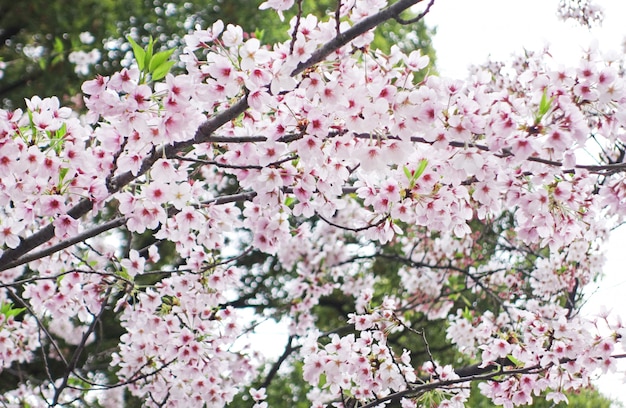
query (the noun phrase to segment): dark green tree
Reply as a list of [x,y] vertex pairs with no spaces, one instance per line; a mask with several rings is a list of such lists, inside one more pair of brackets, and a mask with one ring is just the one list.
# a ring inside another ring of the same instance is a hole
[[[267,43],[286,40],[289,21],[296,11],[288,13],[282,22],[275,12],[257,10],[261,0],[213,0],[208,2],[197,0],[129,0],[121,2],[114,0],[85,0],[72,3],[70,8],[65,0],[36,0],[22,1],[0,0],[0,64],[2,75],[0,82],[0,107],[23,106],[23,99],[36,95],[43,97],[56,96],[63,98],[65,103],[80,92],[80,85],[86,79],[96,74],[109,75],[132,61],[131,47],[126,38],[129,34],[139,43],[147,43],[150,37],[154,38],[158,48],[171,49],[179,47],[185,34],[197,25],[206,26],[221,18],[226,24],[241,25],[246,32],[259,36]],[[388,51],[392,44],[398,43],[405,48],[419,48],[434,61],[434,52],[430,39],[433,32],[422,22],[405,27],[393,21],[378,28],[375,47]],[[325,0],[317,2],[303,2],[303,12],[313,12],[320,16],[331,13],[336,5],[335,0]],[[100,53],[97,62],[85,66],[83,71],[69,60],[73,51],[87,53],[95,49]],[[87,44],[81,41],[81,33],[89,33]]]

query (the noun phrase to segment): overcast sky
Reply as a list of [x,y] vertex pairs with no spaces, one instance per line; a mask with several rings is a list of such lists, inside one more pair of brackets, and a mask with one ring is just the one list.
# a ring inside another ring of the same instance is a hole
[[606,10],[606,17],[601,27],[595,28],[591,31],[572,22],[563,22],[557,18],[556,13],[559,0],[436,0],[425,20],[428,25],[437,27],[437,33],[434,39],[434,44],[437,55],[437,64],[442,75],[464,78],[467,64],[478,64],[484,62],[490,54],[494,59],[504,60],[514,53],[520,53],[525,49],[540,51],[545,44],[550,44],[551,53],[556,60],[568,64],[574,64],[581,55],[580,51],[588,46],[593,38],[597,38],[603,51],[623,51],[622,43],[626,34],[626,1],[618,0],[600,0],[596,1]]

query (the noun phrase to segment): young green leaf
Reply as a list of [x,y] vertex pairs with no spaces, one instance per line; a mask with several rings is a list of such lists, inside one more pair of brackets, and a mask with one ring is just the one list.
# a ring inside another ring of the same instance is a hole
[[166,61],[155,69],[152,73],[152,81],[157,81],[165,77],[175,63],[175,61]]
[[287,196],[285,199],[285,206],[290,207],[295,203],[296,199],[293,197]]
[[133,37],[128,36],[127,38],[133,50],[133,53],[137,62],[139,70],[143,72],[145,65],[145,60],[146,54],[145,50],[136,43],[132,38]]
[[410,170],[409,170],[407,166],[403,166],[403,169],[404,173],[408,180],[412,180],[413,177]]
[[145,51],[144,62],[144,72],[147,72],[148,70],[153,56],[154,42],[152,37],[150,37],[150,39]]
[[537,113],[535,121],[537,123],[541,122],[541,121],[546,114],[550,111],[553,100],[554,102],[554,97],[548,99],[547,92],[545,88],[540,101],[538,113]]
[[15,317],[22,313],[22,312],[26,310],[26,308],[13,308],[13,304],[9,303],[3,303],[0,307],[0,314],[4,315],[6,318]]
[[55,66],[56,65],[65,59],[63,54],[59,54],[55,56],[54,56],[51,62],[51,66]]
[[60,129],[55,132],[48,132],[50,139],[50,145],[54,151],[58,154],[60,154],[63,148],[64,144],[63,138],[67,132],[67,125],[64,123]]
[[66,167],[62,167],[59,171],[59,180],[60,184],[62,184],[69,170],[70,169]]
[[254,38],[257,38],[259,41],[263,42],[263,38],[265,33],[265,30],[257,28],[256,28],[254,32]]
[[174,51],[173,48],[172,50],[168,50],[159,52],[155,54],[154,55],[151,60],[149,64],[149,68],[148,69],[150,73],[154,73],[157,68],[167,61]]
[[507,357],[509,361],[511,361],[515,366],[516,367],[524,367],[524,363],[518,359],[512,356],[513,355],[508,355]]
[[55,37],[54,44],[53,48],[55,53],[59,53],[59,54],[63,53],[64,47],[63,41],[59,37]]
[[123,268],[119,271],[117,271],[117,275],[121,278],[131,282],[134,280],[127,271],[126,268]]
[[419,164],[413,176],[413,180],[416,180],[422,175],[426,168],[428,163],[428,160],[426,159],[422,159]]

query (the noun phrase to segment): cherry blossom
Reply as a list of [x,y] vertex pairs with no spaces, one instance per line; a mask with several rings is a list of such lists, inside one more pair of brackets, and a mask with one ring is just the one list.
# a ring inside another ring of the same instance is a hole
[[[441,406],[459,407],[468,401],[472,380],[493,403],[508,406],[529,404],[542,392],[550,401],[565,401],[567,392],[588,386],[593,376],[614,370],[626,337],[624,326],[610,314],[592,317],[578,315],[582,288],[595,280],[604,263],[601,248],[611,229],[625,220],[626,85],[617,60],[605,61],[597,49],[588,49],[577,68],[554,67],[547,50],[474,68],[466,81],[429,75],[422,81],[413,80],[427,69],[428,58],[415,51],[407,55],[394,46],[389,55],[369,48],[372,28],[420,1],[353,0],[341,2],[336,15],[292,17],[288,40],[270,46],[245,34],[240,26],[218,22],[189,34],[178,60],[185,72],[153,83],[136,66],[82,84],[87,112],[80,118],[55,97],[26,99],[26,110],[0,111],[0,371],[44,357],[63,363],[67,370],[39,384],[23,382],[0,401],[45,406],[110,396],[116,402],[127,391],[149,406],[225,406],[239,397],[267,407],[270,383],[263,383],[266,363],[277,369],[288,356],[301,362],[311,406],[375,406],[394,401],[405,407],[418,406],[428,394]],[[290,337],[284,359],[270,363],[241,341],[259,319],[278,315],[287,322]],[[321,333],[315,312],[334,298],[354,308],[341,317],[344,328]],[[115,321],[121,333],[106,363],[89,367],[102,353],[84,356],[97,347],[105,317]],[[449,366],[430,350],[424,322],[440,328],[440,339],[467,365]],[[567,2],[563,14],[590,22],[600,18],[596,8],[586,2]],[[260,8],[288,12],[295,1],[265,1]],[[395,340],[403,336],[427,350],[416,356]],[[600,145],[597,161],[590,165],[579,153]]]

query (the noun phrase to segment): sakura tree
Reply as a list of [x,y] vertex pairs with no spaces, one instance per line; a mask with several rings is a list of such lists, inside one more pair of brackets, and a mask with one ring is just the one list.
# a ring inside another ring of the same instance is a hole
[[[83,84],[87,113],[79,115],[52,98],[31,97],[25,110],[0,111],[0,368],[16,385],[0,399],[5,406],[122,406],[126,393],[148,406],[223,406],[247,394],[249,406],[261,407],[281,365],[288,361],[301,367],[311,406],[366,407],[430,403],[440,406],[464,406],[473,382],[492,403],[507,406],[530,404],[539,395],[556,402],[567,400],[565,393],[588,386],[592,377],[616,368],[626,332],[618,316],[580,316],[581,290],[602,272],[602,243],[626,215],[626,88],[620,59],[604,59],[598,50],[589,49],[578,67],[554,68],[547,52],[527,55],[508,64],[490,63],[474,70],[465,82],[424,73],[429,61],[416,50],[406,55],[395,46],[388,55],[369,47],[376,26],[392,18],[408,25],[422,19],[435,0],[344,0],[325,20],[295,12],[287,42],[267,46],[238,27],[219,22],[188,34],[179,61],[167,61],[171,54],[133,44],[137,65],[108,77],[100,76]],[[289,338],[278,361],[268,360],[245,338],[259,320],[280,318],[289,325]],[[596,19],[597,9],[582,1],[564,4],[569,14],[588,22]],[[268,0],[260,6],[282,12],[301,8],[302,1]],[[326,319],[318,307],[336,305],[341,319]],[[174,63],[183,64],[187,73],[175,76],[167,73]],[[421,8],[412,19],[401,14],[417,4]],[[447,346],[430,349],[434,337]]]

